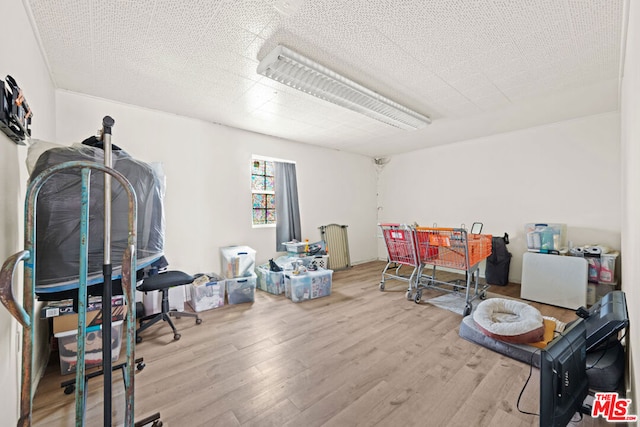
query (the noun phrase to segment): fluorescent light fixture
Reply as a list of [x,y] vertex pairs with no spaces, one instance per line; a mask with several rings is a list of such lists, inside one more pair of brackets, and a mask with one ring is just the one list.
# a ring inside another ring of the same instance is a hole
[[335,72],[283,46],[278,46],[264,58],[257,67],[258,73],[279,82],[309,94],[365,115],[390,125],[407,130],[422,128],[431,122],[430,118],[395,102]]

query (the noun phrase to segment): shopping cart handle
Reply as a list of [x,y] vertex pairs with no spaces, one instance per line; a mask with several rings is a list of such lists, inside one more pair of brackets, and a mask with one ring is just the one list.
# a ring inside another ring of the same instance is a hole
[[19,262],[30,258],[30,254],[29,251],[24,250],[9,257],[4,263],[0,272],[0,300],[11,314],[23,327],[27,328],[31,326],[31,319],[24,309],[16,300],[13,294],[12,286],[14,273]]

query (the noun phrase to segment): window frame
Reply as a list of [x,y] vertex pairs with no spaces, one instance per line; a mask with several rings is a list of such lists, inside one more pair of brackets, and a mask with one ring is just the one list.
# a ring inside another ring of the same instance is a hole
[[[275,181],[274,184],[274,191],[270,191],[266,190],[263,191],[259,190],[253,190],[252,184],[253,168],[253,163],[255,160],[264,161],[274,162],[289,163],[296,164],[296,162],[291,160],[282,159],[265,156],[260,155],[252,154],[250,161],[249,181],[249,185],[251,197],[251,220],[252,228],[275,228],[277,224],[277,215],[276,218],[276,222],[269,224],[253,224],[253,194],[269,194],[273,195],[277,197],[275,190]],[[275,178],[275,171],[274,176]]]

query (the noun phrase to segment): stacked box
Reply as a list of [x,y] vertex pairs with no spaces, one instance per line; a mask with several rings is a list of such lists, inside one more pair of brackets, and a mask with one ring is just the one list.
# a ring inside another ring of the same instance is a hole
[[285,271],[285,293],[287,297],[296,302],[328,296],[331,294],[332,278],[333,270],[321,270],[315,271],[310,271],[295,276],[291,271]]
[[255,293],[257,278],[257,274],[253,273],[249,277],[233,278],[227,278],[226,280],[227,296],[229,304],[238,304],[250,302],[253,302],[255,298]]
[[[64,375],[72,373],[76,371],[77,359],[77,329],[59,332],[54,335],[58,340],[61,374]],[[102,326],[88,328],[87,334],[85,340],[85,368],[97,367],[102,365]],[[120,354],[122,343],[122,320],[112,323],[112,363],[117,361]]]
[[[51,301],[41,308],[40,318],[46,318],[76,314],[73,305],[73,299],[65,299],[58,301]],[[89,296],[86,307],[86,311],[88,312],[102,309],[102,296]],[[125,304],[124,295],[114,295],[112,298],[112,307],[121,306]],[[117,321],[122,319],[113,319]]]
[[262,290],[270,293],[279,295],[285,292],[284,281],[284,271],[279,272],[271,271],[268,264],[267,264],[256,267],[257,281],[257,287]]
[[308,248],[309,245],[308,242],[284,242],[285,248],[286,246],[286,251],[291,254],[300,254],[305,252],[305,248]]
[[202,275],[189,285],[190,297],[189,304],[195,312],[199,312],[220,307],[224,305],[226,281],[221,276],[214,274]]
[[525,225],[525,234],[529,251],[540,252],[559,251],[565,249],[567,245],[567,228],[566,224],[547,223],[529,223]]
[[[79,316],[74,312],[72,313],[53,317],[53,330],[54,334],[78,329]],[[88,329],[102,324],[102,314],[101,305],[98,307],[101,309],[94,309],[88,304],[85,320]],[[127,307],[124,303],[124,300],[121,296],[118,305],[112,305],[112,323],[126,319]]]
[[256,251],[248,246],[231,246],[221,248],[221,266],[223,274],[227,279],[242,277],[248,277],[254,274]]

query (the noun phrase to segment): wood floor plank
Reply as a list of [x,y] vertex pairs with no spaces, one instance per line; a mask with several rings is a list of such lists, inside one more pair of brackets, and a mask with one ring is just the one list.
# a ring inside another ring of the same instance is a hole
[[[190,318],[177,319],[176,324],[183,338],[174,342],[172,332],[165,324],[156,325],[145,331],[142,342],[136,345],[136,355],[145,358],[146,368],[136,373],[136,419],[160,411],[164,426],[401,426],[447,425],[526,426],[538,425],[538,417],[520,413],[516,407],[517,397],[529,373],[527,365],[461,339],[458,335],[461,316],[428,304],[427,299],[443,293],[430,289],[425,289],[420,305],[405,299],[407,283],[388,280],[384,293],[378,290],[384,262],[372,262],[334,273],[332,294],[327,297],[295,304],[281,296],[257,291],[253,304],[229,305],[199,313],[203,321],[199,326]],[[33,425],[52,427],[73,425],[74,397],[61,393],[58,360],[53,356],[34,398]],[[102,422],[102,377],[90,381],[86,426],[100,426]],[[117,373],[113,383],[114,426],[123,422],[124,389]],[[522,409],[537,411],[539,380],[536,370],[522,398]],[[566,322],[576,317],[572,311],[533,303],[541,312]],[[505,287],[492,287],[489,291],[518,299],[519,285],[511,284]],[[604,420],[585,417],[584,426],[606,425]],[[461,276],[443,272],[439,279],[452,280]]]

